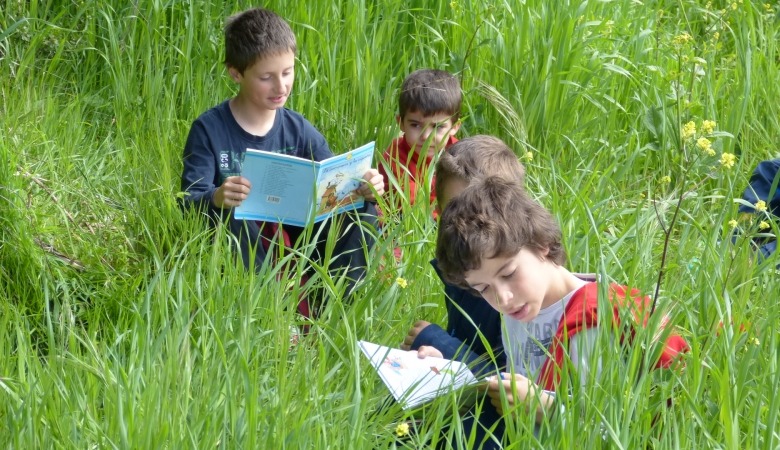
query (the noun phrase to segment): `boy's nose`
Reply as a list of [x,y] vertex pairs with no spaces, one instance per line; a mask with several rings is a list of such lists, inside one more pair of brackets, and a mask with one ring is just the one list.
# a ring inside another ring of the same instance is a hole
[[502,309],[509,304],[509,302],[513,297],[512,291],[504,286],[496,286],[496,299],[498,306]]

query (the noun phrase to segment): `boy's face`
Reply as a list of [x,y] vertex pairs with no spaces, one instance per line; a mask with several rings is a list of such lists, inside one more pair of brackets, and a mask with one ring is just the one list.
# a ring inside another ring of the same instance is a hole
[[465,279],[469,286],[480,294],[497,311],[519,321],[528,322],[536,318],[541,309],[551,305],[565,296],[569,292],[563,292],[560,283],[555,264],[546,258],[547,250],[542,255],[523,247],[516,255],[482,259],[480,268],[465,273]]
[[258,60],[244,71],[242,75],[236,68],[229,68],[229,72],[234,81],[240,84],[239,95],[260,110],[275,110],[283,107],[291,92],[294,80],[294,73],[295,55],[291,50],[283,53],[268,55]]
[[433,156],[445,146],[450,137],[456,134],[460,126],[460,123],[454,123],[450,115],[446,113],[439,113],[429,116],[424,116],[421,112],[415,111],[406,113],[403,118],[397,115],[397,120],[407,142],[414,151],[419,154],[427,154],[427,156]]

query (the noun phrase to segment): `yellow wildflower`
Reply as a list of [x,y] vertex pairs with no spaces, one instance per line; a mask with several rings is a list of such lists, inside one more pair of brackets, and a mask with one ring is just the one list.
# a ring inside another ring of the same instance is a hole
[[671,183],[671,177],[667,175],[661,177],[660,182],[664,184],[668,184]]
[[756,346],[758,346],[760,345],[760,341],[757,337],[753,337],[750,341],[750,343]]
[[396,436],[400,437],[404,437],[408,435],[409,435],[410,428],[408,423],[404,422],[405,423],[399,423],[396,427],[395,432]]
[[763,200],[759,200],[755,205],[755,207],[756,211],[761,212],[763,212],[767,210],[767,206],[765,201]]
[[769,223],[765,221],[761,221],[758,226],[759,230],[765,230],[770,228],[770,227]]
[[722,166],[728,169],[733,167],[735,165],[736,159],[735,155],[731,153],[728,153],[724,152],[721,156],[720,163]]
[[763,5],[766,12],[768,13],[772,12],[772,5],[770,3],[766,3]]
[[711,156],[713,156],[715,153],[714,149],[712,148],[711,141],[708,139],[704,137],[700,137],[696,142],[696,146],[703,152]]
[[687,140],[693,137],[696,133],[696,125],[693,121],[689,121],[689,122],[683,125],[681,133],[682,136],[681,136],[683,140]]
[[524,159],[529,160],[527,161],[532,161],[534,156],[532,152],[531,151],[527,151],[524,155]]
[[396,283],[400,288],[405,289],[408,285],[408,284],[407,280],[401,277],[397,277],[395,281]]
[[736,10],[738,7],[737,3],[735,2],[734,1],[731,5],[731,9],[734,10]]
[[713,33],[712,37],[714,41],[717,41],[719,39],[720,35],[720,33],[716,31],[716,32]]
[[737,228],[739,224],[737,220],[733,219],[731,219],[728,223],[728,225],[732,228]]
[[716,122],[711,120],[704,120],[702,123],[701,127],[702,129],[702,133],[707,134],[711,134],[713,133],[716,126]]
[[710,1],[708,1],[705,6],[706,9],[709,10],[712,8],[712,2]]
[[679,46],[681,46],[693,40],[693,38],[689,33],[685,32],[675,37],[674,37],[672,41],[674,45]]

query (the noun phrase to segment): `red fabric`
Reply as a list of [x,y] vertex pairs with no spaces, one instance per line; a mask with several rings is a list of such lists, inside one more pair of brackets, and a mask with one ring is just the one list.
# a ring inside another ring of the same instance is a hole
[[[400,137],[395,139],[383,154],[383,158],[386,164],[379,164],[379,172],[383,175],[385,186],[385,191],[388,192],[394,188],[389,181],[386,165],[388,166],[391,172],[398,181],[401,188],[403,189],[408,185],[410,196],[409,200],[411,205],[416,202],[417,187],[416,185],[418,177],[421,177],[424,181],[426,172],[432,163],[433,157],[426,155],[425,160],[421,163],[419,160],[420,155],[412,150],[404,137]],[[433,205],[436,199],[435,190],[435,175],[433,175],[429,202]],[[452,145],[458,141],[454,136],[450,136],[445,146],[445,149]]]
[[[537,383],[545,389],[554,391],[560,381],[560,371],[563,366],[566,355],[566,349],[569,339],[581,331],[598,326],[598,285],[595,281],[587,284],[574,293],[566,306],[563,317],[548,349],[550,356],[542,366]],[[627,287],[612,283],[609,287],[609,300],[612,307],[612,326],[619,327],[621,311],[627,308],[631,308],[635,324],[646,328],[649,317],[652,301],[649,296],[642,296],[635,288],[627,292]],[[659,359],[655,364],[655,368],[668,368],[673,364],[679,353],[686,352],[689,348],[687,342],[680,336],[672,333],[667,339],[665,346]],[[633,331],[630,336],[621,336],[621,340],[633,338]]]

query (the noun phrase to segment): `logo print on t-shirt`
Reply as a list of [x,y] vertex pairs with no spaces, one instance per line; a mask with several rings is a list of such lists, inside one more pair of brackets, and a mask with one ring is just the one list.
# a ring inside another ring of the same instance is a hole
[[219,172],[220,184],[228,177],[233,176],[237,176],[241,174],[241,166],[244,160],[245,152],[241,152],[230,149],[219,151]]

